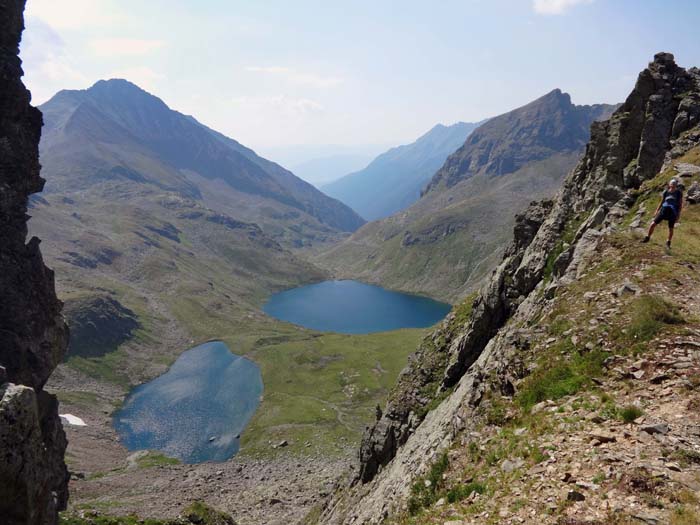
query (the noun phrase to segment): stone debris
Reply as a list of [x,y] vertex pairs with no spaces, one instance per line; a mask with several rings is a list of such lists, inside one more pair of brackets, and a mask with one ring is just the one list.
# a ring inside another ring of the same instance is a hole
[[626,294],[632,294],[637,295],[641,292],[641,288],[637,285],[630,281],[626,281],[616,290],[615,294],[620,297]]
[[583,501],[586,499],[584,495],[580,492],[573,490],[569,490],[571,491],[568,491],[566,499],[570,501],[578,502]]
[[678,172],[678,176],[685,178],[694,176],[700,174],[700,167],[693,164],[687,163],[676,163],[673,168]]
[[667,424],[663,423],[647,425],[642,426],[640,430],[649,434],[659,434],[663,435],[668,434],[669,428]]
[[686,193],[686,201],[690,204],[696,204],[700,203],[700,184],[698,181],[694,181],[688,189]]

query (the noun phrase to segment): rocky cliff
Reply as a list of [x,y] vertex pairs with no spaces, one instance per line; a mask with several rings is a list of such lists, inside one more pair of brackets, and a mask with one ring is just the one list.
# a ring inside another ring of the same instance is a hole
[[52,524],[57,522],[58,511],[66,507],[68,474],[63,459],[67,442],[58,415],[58,403],[55,397],[42,390],[44,385],[66,350],[68,339],[68,332],[61,316],[61,304],[55,296],[53,272],[44,265],[36,237],[27,242],[27,208],[29,195],[42,190],[44,181],[39,174],[38,150],[42,121],[41,113],[30,105],[30,95],[21,82],[22,71],[18,51],[23,25],[24,0],[1,0],[0,5],[0,243],[0,362],[0,512],[4,524]]
[[[626,102],[606,121],[593,123],[585,154],[567,178],[554,200],[531,204],[527,211],[516,218],[515,237],[503,260],[473,301],[460,306],[435,333],[427,338],[409,362],[378,421],[366,431],[360,450],[360,465],[353,489],[343,490],[326,506],[322,523],[377,523],[405,509],[410,496],[425,490],[406,482],[427,474],[441,452],[449,448],[457,438],[475,431],[480,409],[494,395],[512,399],[538,365],[524,356],[546,328],[539,324],[560,294],[565,295],[569,286],[581,279],[603,239],[617,231],[639,198],[641,185],[700,145],[700,70],[677,67],[671,54],[660,52],[641,74]],[[584,351],[607,345],[612,336],[606,331]],[[559,344],[556,337],[546,345]],[[478,452],[484,446],[477,443],[474,450]]]

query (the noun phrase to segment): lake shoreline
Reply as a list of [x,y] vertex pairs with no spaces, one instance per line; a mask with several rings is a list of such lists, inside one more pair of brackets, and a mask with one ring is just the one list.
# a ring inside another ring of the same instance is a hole
[[329,280],[297,287],[272,294],[262,308],[263,312],[274,319],[319,332],[357,335],[392,331],[404,328],[427,328],[434,325],[446,316],[451,309],[451,305],[437,301],[427,297],[388,290],[376,285],[354,280]]
[[130,451],[143,450],[154,450],[187,463],[226,461],[238,452],[240,436],[258,408],[263,392],[262,376],[258,365],[244,356],[236,354],[221,340],[195,346],[183,352],[165,373],[130,390],[121,407],[113,416],[113,425],[123,443]]

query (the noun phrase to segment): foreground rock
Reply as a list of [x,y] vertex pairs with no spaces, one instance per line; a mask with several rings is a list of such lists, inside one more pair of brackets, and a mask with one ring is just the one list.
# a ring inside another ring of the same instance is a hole
[[30,105],[30,95],[21,82],[22,69],[17,52],[23,26],[24,0],[1,0],[0,5],[0,246],[0,365],[5,369],[0,379],[0,462],[0,515],[4,525],[53,524],[57,522],[58,511],[66,507],[68,474],[63,459],[66,441],[57,411],[58,403],[55,397],[43,391],[43,387],[52,372],[62,358],[67,346],[68,332],[60,314],[61,306],[55,295],[53,273],[44,266],[37,239],[33,238],[26,244],[28,195],[42,190],[44,180],[39,176],[38,147],[42,122],[41,113]]

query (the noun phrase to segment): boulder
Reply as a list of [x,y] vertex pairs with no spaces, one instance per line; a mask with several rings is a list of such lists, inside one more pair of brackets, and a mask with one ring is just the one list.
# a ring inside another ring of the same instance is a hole
[[700,203],[700,184],[698,181],[694,181],[688,189],[686,193],[686,201],[690,204],[696,204]]

